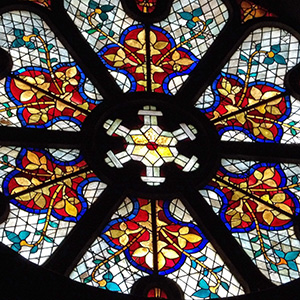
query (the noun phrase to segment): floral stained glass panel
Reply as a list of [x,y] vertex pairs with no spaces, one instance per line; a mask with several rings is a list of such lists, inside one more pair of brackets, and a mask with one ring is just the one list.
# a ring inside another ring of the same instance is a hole
[[206,188],[200,191],[203,197],[213,206],[215,211],[220,217],[230,231],[261,271],[272,281],[276,284],[281,284],[300,277],[299,264],[300,244],[295,234],[292,219],[300,213],[299,197],[299,181],[298,176],[299,166],[294,164],[277,164],[240,161],[222,160],[223,166],[218,172],[216,176]]
[[4,195],[8,198],[10,211],[7,221],[1,224],[0,229],[1,242],[9,246],[15,251],[36,263],[41,264],[49,257],[81,217],[102,192],[105,186],[88,168],[81,155],[76,150],[52,149],[47,150],[24,148],[13,148],[1,147],[1,184]]
[[299,62],[299,42],[293,35],[282,29],[266,27],[256,30],[247,38],[225,66],[220,74],[213,83],[200,98],[196,105],[215,125],[222,139],[228,141],[246,141],[286,143],[294,143],[299,141],[299,130],[298,126],[299,112],[299,101],[287,93],[284,84],[284,79],[287,72]]
[[15,11],[15,12],[3,14],[0,25],[0,32],[6,37],[0,41],[0,47],[10,51],[14,58],[12,75],[1,81],[0,86],[1,103],[0,110],[2,125],[11,126],[22,126],[30,128],[45,128],[57,130],[67,130],[78,131],[87,115],[96,105],[101,102],[102,97],[88,80],[82,71],[56,37],[49,27],[36,15],[32,13]]
[[[141,199],[132,199],[126,198],[117,212],[103,230],[101,234],[86,253],[71,275],[73,279],[106,289],[126,293],[130,290],[131,286],[139,277],[154,274],[165,275],[179,284],[185,294],[185,299],[191,299],[195,297],[222,296],[237,295],[243,293],[242,288],[195,223],[180,200],[176,199],[170,202],[158,200],[151,204],[151,200]],[[155,225],[153,221],[152,214],[155,214]]]

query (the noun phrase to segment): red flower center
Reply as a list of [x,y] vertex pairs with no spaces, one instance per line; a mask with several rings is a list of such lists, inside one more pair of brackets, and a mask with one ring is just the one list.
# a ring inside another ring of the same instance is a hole
[[155,142],[148,142],[147,145],[146,145],[149,150],[155,150],[159,147],[158,146]]

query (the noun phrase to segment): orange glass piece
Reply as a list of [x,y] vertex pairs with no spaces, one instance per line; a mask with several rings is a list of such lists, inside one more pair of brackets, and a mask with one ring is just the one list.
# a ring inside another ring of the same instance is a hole
[[136,4],[139,10],[143,12],[144,13],[152,13],[155,9],[156,8],[157,0],[136,0]]
[[266,9],[263,7],[252,2],[248,0],[237,0],[237,1],[241,8],[241,17],[242,23],[244,23],[252,19],[264,17],[277,17],[276,15],[270,12]]

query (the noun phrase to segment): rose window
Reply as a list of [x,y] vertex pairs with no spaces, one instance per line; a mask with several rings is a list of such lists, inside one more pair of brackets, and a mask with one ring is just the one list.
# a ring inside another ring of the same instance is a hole
[[6,299],[132,299],[213,299],[217,298],[260,299],[296,299],[299,293],[300,267],[299,215],[300,211],[300,167],[299,163],[300,113],[299,63],[300,57],[298,5],[279,0],[274,3],[264,0],[78,0],[6,0],[1,3],[0,38],[0,236],[2,296]]

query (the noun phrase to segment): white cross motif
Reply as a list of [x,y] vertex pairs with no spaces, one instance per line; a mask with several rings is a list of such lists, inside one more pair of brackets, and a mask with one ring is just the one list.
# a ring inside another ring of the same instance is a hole
[[127,144],[125,150],[115,154],[112,150],[108,151],[105,161],[110,167],[122,168],[125,163],[131,160],[140,161],[146,166],[145,174],[141,174],[141,180],[151,186],[157,186],[164,182],[166,178],[163,175],[160,168],[163,164],[173,162],[179,166],[183,172],[190,172],[199,168],[198,158],[195,155],[190,158],[178,153],[176,146],[179,141],[187,139],[192,140],[196,138],[197,131],[194,126],[183,123],[179,123],[180,128],[172,132],[162,130],[158,125],[157,118],[163,116],[162,111],[157,111],[155,106],[144,106],[143,109],[138,111],[138,115],[143,117],[144,125],[140,128],[131,130],[122,125],[122,121],[120,118],[113,121],[109,119],[104,123],[103,127],[107,130],[106,133],[111,136],[116,135],[124,138]]

